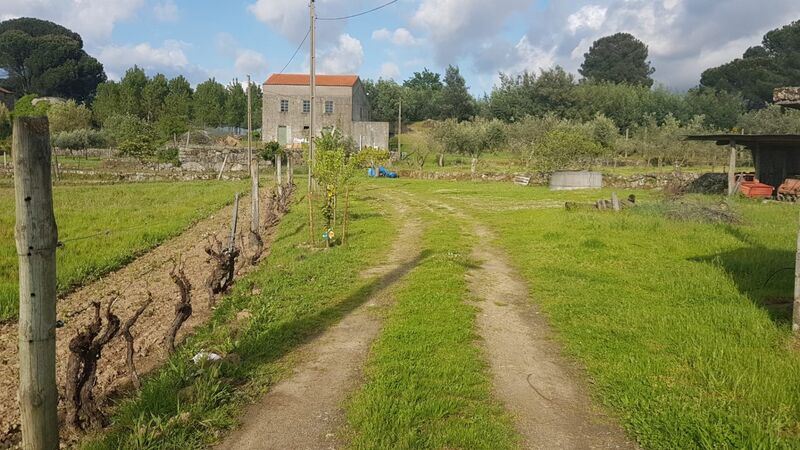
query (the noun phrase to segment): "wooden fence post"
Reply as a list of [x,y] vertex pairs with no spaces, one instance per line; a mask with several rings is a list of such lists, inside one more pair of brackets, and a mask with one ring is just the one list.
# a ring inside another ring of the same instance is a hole
[[795,275],[794,298],[793,306],[792,327],[793,332],[800,333],[800,231],[798,231],[797,246],[795,265]]
[[59,449],[57,410],[58,399],[55,366],[56,296],[56,263],[57,229],[53,211],[51,165],[51,151],[47,117],[24,117],[15,119],[13,125],[13,144],[15,176],[16,216],[15,236],[19,265],[19,388],[22,440],[22,449]]
[[259,166],[258,159],[254,158],[251,162],[251,168],[250,172],[251,178],[251,220],[250,231],[253,233],[258,234],[259,230],[259,217],[260,213],[259,196]]

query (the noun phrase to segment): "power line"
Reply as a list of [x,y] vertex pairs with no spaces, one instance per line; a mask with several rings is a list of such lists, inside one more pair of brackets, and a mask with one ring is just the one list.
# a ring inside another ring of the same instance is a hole
[[381,9],[391,5],[398,2],[400,0],[391,0],[389,2],[369,10],[354,14],[346,16],[326,18],[322,18],[318,17],[317,20],[326,21],[344,20],[364,15]]
[[293,60],[297,55],[299,51],[308,38],[311,31],[311,30],[310,26],[304,38],[300,44],[297,47],[292,56],[279,73],[280,74],[282,74],[287,68],[290,65]]

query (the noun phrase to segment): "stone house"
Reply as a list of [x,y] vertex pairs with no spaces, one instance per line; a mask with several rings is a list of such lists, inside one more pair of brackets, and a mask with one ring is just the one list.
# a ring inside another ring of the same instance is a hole
[[[370,122],[370,105],[363,85],[357,75],[316,75],[315,128],[318,136],[321,130],[334,128],[351,137],[359,147],[369,146],[388,149],[389,127],[388,122]],[[302,74],[272,74],[263,85],[262,140],[267,141],[276,141],[284,145],[307,142],[310,125],[310,76]]]
[[0,103],[4,104],[9,110],[13,110],[15,103],[16,98],[13,92],[0,87]]

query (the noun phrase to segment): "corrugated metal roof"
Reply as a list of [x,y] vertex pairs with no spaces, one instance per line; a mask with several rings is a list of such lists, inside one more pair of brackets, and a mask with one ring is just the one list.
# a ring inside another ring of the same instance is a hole
[[[306,86],[310,84],[310,75],[306,74],[273,74],[266,80],[265,85],[283,85]],[[357,75],[316,75],[316,86],[328,86],[351,87],[355,85],[359,78]]]

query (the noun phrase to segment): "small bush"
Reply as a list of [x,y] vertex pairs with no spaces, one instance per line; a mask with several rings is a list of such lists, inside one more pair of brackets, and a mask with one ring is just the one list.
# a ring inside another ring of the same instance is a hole
[[51,134],[68,131],[73,131],[90,128],[91,125],[92,113],[86,106],[77,104],[74,100],[68,100],[68,102],[52,104],[47,112]]
[[179,153],[179,149],[175,147],[170,147],[168,148],[163,148],[158,150],[156,154],[156,158],[158,162],[165,163],[169,163],[175,166],[180,166]]

